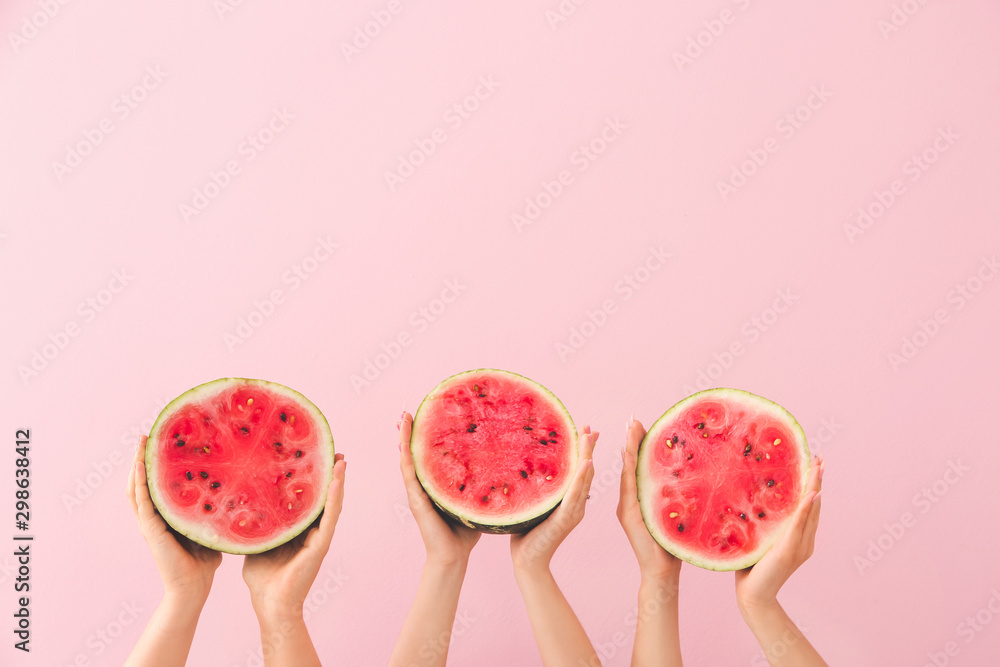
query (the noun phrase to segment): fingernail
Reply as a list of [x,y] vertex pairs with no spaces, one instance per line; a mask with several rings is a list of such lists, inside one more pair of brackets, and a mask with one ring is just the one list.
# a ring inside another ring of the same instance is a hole
[[401,426],[401,420],[399,421],[397,421],[396,426],[397,430],[400,430]]
[[593,466],[593,462],[592,459],[585,459],[583,466],[585,470]]
[[600,432],[594,432],[592,435],[592,440],[595,444],[600,435]]
[[405,407],[404,409],[401,413],[400,420],[400,422],[404,420],[405,420],[406,414],[406,412]]
[[816,493],[812,500],[812,503],[816,503],[819,499],[822,492],[823,491],[820,491]]

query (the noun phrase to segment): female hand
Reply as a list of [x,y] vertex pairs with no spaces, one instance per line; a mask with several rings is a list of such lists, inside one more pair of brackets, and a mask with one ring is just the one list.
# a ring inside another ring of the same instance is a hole
[[455,564],[467,561],[471,551],[480,538],[479,532],[455,522],[446,521],[437,511],[416,476],[410,445],[412,425],[412,415],[403,411],[398,427],[399,433],[400,467],[407,494],[408,505],[420,531],[427,553],[427,561],[442,564]]
[[640,443],[646,433],[642,424],[632,417],[627,424],[626,444],[622,451],[623,468],[621,473],[620,496],[617,515],[638,561],[641,575],[643,579],[662,581],[679,575],[682,562],[664,549],[653,539],[643,520],[638,501],[636,480],[637,458]]
[[547,569],[555,551],[572,530],[579,524],[585,513],[586,503],[594,474],[592,457],[599,433],[591,433],[589,426],[584,426],[579,438],[579,461],[572,481],[562,501],[546,519],[526,533],[520,534],[512,534],[510,544],[513,563],[516,570]]
[[743,609],[776,604],[778,591],[796,569],[812,555],[821,507],[819,499],[825,465],[821,457],[815,456],[807,481],[806,489],[795,511],[792,521],[783,534],[759,562],[751,567],[734,573],[738,604]]
[[329,548],[343,504],[346,464],[343,454],[336,454],[333,471],[333,478],[327,491],[326,503],[319,521],[302,534],[290,541],[266,552],[245,556],[242,577],[249,588],[253,606],[258,616],[279,617],[289,616],[295,618],[301,617],[303,604]]
[[181,596],[186,599],[204,601],[207,597],[213,581],[215,572],[222,560],[221,553],[197,544],[170,529],[155,508],[149,495],[145,465],[146,436],[142,436],[137,447],[127,485],[127,495],[143,536],[149,546],[167,594]]

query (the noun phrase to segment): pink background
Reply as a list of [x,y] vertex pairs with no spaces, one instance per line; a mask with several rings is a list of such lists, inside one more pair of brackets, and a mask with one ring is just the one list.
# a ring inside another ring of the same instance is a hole
[[[555,556],[555,574],[608,665],[627,665],[639,573],[616,517],[618,448],[630,412],[647,425],[698,383],[741,387],[777,400],[793,412],[829,463],[817,553],[787,584],[780,599],[832,665],[922,665],[955,642],[948,665],[993,665],[1000,655],[1000,621],[987,605],[1000,586],[996,432],[1000,298],[997,182],[1000,6],[993,2],[702,3],[584,2],[565,21],[549,24],[560,3],[402,3],[384,28],[386,3],[242,3],[220,17],[212,3],[9,1],[0,8],[0,278],[4,287],[0,541],[11,544],[14,429],[32,429],[34,651],[28,659],[11,649],[12,558],[0,547],[1,663],[120,665],[160,599],[160,582],[122,493],[133,444],[165,401],[199,382],[230,375],[269,378],[301,390],[323,409],[349,462],[346,507],[318,582],[333,592],[313,598],[309,626],[328,664],[384,665],[415,590],[424,552],[399,482],[394,422],[442,378],[470,367],[495,366],[526,374],[557,392],[578,422],[602,431],[588,516]],[[485,537],[473,553],[450,657],[453,665],[539,665],[503,537]],[[691,665],[763,665],[735,606],[732,575],[683,568],[681,605],[683,652]],[[201,621],[190,665],[255,665],[256,627],[236,557],[226,557]],[[404,182],[391,189],[383,175],[430,136],[445,137]],[[197,216],[181,213],[231,160],[238,171]],[[254,157],[240,143],[267,128],[275,109],[293,115]],[[496,82],[463,118],[448,110],[476,92],[481,77]],[[341,47],[367,25],[376,37],[348,58]],[[519,230],[511,215],[525,214],[527,197],[546,207]],[[319,237],[339,245],[324,262],[309,260]],[[368,386],[351,386],[368,361],[384,366]],[[283,299],[268,317],[250,314],[275,289]],[[393,359],[377,355],[402,333],[411,338]],[[56,167],[71,149],[87,153],[71,171]],[[644,267],[652,247],[670,255],[655,271]],[[460,285],[453,303],[436,302],[450,280]],[[260,325],[234,345],[241,318]],[[877,217],[852,230],[860,206]],[[294,266],[314,270],[296,285]],[[593,161],[576,152],[593,141]]]

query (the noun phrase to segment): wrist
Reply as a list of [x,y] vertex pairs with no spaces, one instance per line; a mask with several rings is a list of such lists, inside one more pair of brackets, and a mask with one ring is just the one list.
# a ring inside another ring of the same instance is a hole
[[526,562],[514,562],[513,567],[515,578],[518,582],[527,581],[543,578],[552,578],[552,574],[550,568],[550,559],[536,558]]
[[453,570],[459,570],[464,573],[469,561],[470,553],[450,553],[428,552],[424,567],[446,571]]
[[755,597],[753,598],[737,596],[737,603],[740,611],[744,618],[760,616],[780,611],[781,607],[776,597]]
[[189,589],[171,590],[166,590],[162,599],[161,604],[168,613],[173,616],[192,617],[198,618],[207,600],[208,592],[196,592]]

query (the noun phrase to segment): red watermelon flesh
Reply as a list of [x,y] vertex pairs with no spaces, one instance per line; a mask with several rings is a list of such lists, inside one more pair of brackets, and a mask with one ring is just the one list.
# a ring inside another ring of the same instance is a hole
[[443,512],[469,526],[485,532],[501,533],[524,532],[543,520],[559,503],[567,490],[577,463],[577,435],[574,423],[562,403],[544,387],[520,375],[494,369],[478,369],[450,377],[429,393],[415,414],[410,444],[417,476],[429,496]]
[[781,534],[803,494],[811,459],[804,433],[793,417],[777,404],[748,392],[731,389],[712,389],[689,396],[666,412],[650,429],[640,446],[637,473],[638,494],[643,517],[653,537],[668,551],[693,564],[712,570],[739,570],[757,562]]
[[298,535],[316,519],[325,504],[326,490],[332,478],[334,451],[329,425],[321,413],[306,397],[284,386],[261,380],[225,378],[198,386],[172,401],[161,413],[152,428],[146,451],[147,478],[151,497],[164,519],[178,532],[210,548],[231,553],[256,553],[276,547]]

